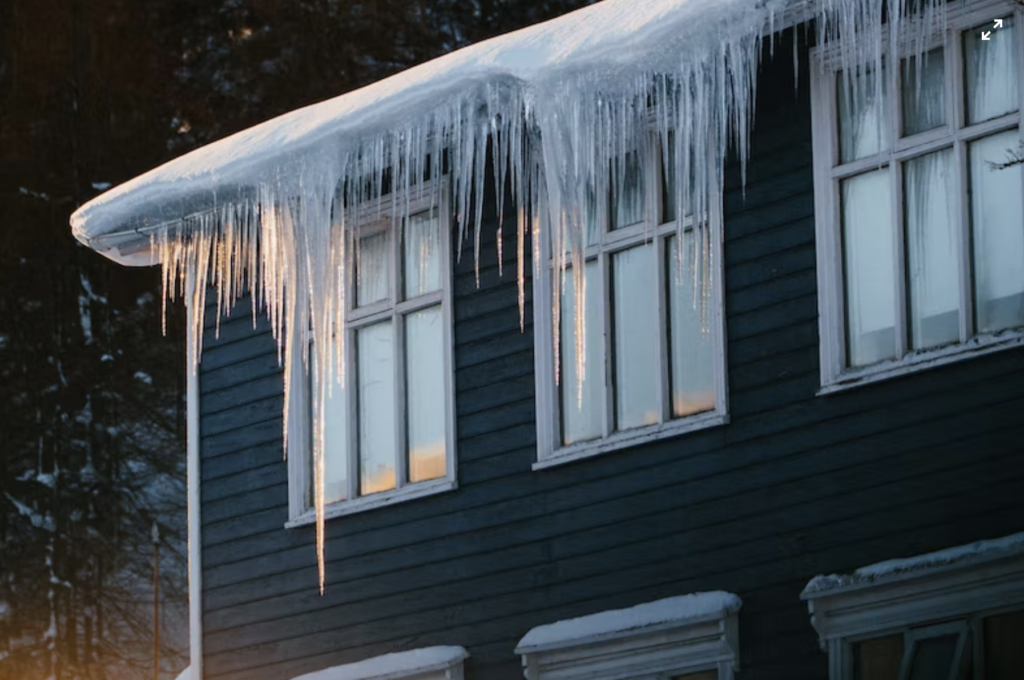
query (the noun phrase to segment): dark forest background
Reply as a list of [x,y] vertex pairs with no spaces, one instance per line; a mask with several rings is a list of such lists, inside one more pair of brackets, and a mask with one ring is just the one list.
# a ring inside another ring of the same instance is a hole
[[550,18],[585,4],[585,0],[39,0],[0,0],[0,680],[115,680],[153,677],[153,523],[160,528],[162,676],[172,678],[187,664],[187,558],[185,544],[184,328],[181,306],[170,307],[164,336],[158,271],[119,267],[78,244],[69,233],[68,217],[80,205],[113,186],[199,146],[292,109],[338,95],[470,43]]

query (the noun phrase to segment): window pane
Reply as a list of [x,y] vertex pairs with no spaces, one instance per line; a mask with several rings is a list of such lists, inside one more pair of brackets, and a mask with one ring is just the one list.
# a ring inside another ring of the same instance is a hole
[[435,306],[407,315],[405,322],[406,384],[408,456],[409,482],[416,482],[443,477],[447,474],[446,453],[446,438],[447,408],[444,371],[445,361],[444,327],[441,306]]
[[[324,404],[324,428],[325,502],[330,503],[346,499],[348,491],[347,481],[348,475],[348,430],[347,426],[348,416],[344,387],[336,382],[332,384]],[[320,375],[314,363],[313,370],[315,375]]]
[[634,151],[627,153],[624,160],[616,159],[613,164],[614,170],[612,180],[612,206],[613,228],[617,229],[638,223],[643,220],[644,204],[644,177],[639,153]]
[[362,306],[383,300],[388,297],[390,273],[390,260],[388,252],[388,239],[386,231],[360,239],[358,248],[357,283],[357,305]]
[[899,680],[901,663],[904,651],[903,634],[897,634],[856,643],[853,647],[854,665],[854,680]]
[[958,252],[959,230],[956,215],[956,187],[954,157],[952,148],[907,161],[904,166],[904,187],[905,197],[910,325],[910,338],[912,349],[923,349],[959,341],[959,301]]
[[358,398],[360,473],[360,494],[368,494],[395,488],[396,442],[395,386],[394,373],[394,332],[392,323],[388,321],[359,329],[357,333]]
[[584,322],[585,354],[585,376],[580,393],[578,380],[575,317],[575,284],[571,269],[566,271],[561,308],[561,384],[562,440],[564,445],[598,438],[603,434],[602,415],[603,402],[602,391],[604,381],[601,342],[601,284],[596,261],[590,261],[585,268],[586,287],[584,292],[586,311]]
[[942,48],[938,48],[924,54],[922,58],[915,56],[903,60],[901,96],[904,135],[908,136],[936,128],[946,124],[944,54]]
[[404,266],[403,270],[405,299],[409,299],[441,288],[441,227],[436,211],[428,211],[409,217],[404,236]]
[[653,424],[660,421],[658,392],[660,387],[657,335],[658,331],[655,248],[652,243],[618,252],[613,257],[613,292],[616,423],[619,430]]
[[1024,639],[1024,611],[1020,611],[986,618],[984,622],[985,674],[986,680],[1020,680],[1024,671],[1024,647],[1021,643]]
[[[1017,110],[1019,104],[1018,95],[1018,81],[1014,33],[1014,17],[1003,18],[1003,28],[994,29],[994,22],[987,23],[964,33],[964,47],[966,94],[966,110],[968,123],[976,123],[991,119]],[[982,32],[990,32],[989,40],[982,40]]]
[[[681,255],[677,250],[677,237],[670,237],[667,242],[666,255],[668,259],[666,271],[671,273],[668,285],[672,407],[674,418],[714,409],[716,400],[713,346],[713,336],[710,325],[710,290],[702,291],[701,278],[704,271],[702,262],[694,262],[695,250],[695,238],[692,232],[687,232],[684,238],[684,247]],[[702,300],[702,294],[709,297]]]
[[932,680],[949,678],[956,653],[959,635],[953,634],[918,640],[914,647],[909,680]]
[[[840,152],[842,163],[872,155],[889,148],[888,124],[886,119],[888,108],[886,91],[883,83],[881,98],[877,90],[875,73],[871,71],[862,71],[852,77],[848,88],[844,71],[837,74],[838,109],[839,119]],[[885,70],[881,71],[884,79]]]
[[895,297],[894,252],[889,169],[884,168],[845,180],[842,184],[843,246],[845,278],[848,365],[863,366],[895,357]]
[[971,144],[969,148],[970,182],[971,193],[970,202],[973,237],[976,320],[977,332],[990,332],[1024,325],[1024,211],[1021,194],[1022,178],[1020,165],[1000,170],[991,169],[986,162],[1004,161],[1007,149],[1016,148],[1019,133],[1015,130],[984,138]]

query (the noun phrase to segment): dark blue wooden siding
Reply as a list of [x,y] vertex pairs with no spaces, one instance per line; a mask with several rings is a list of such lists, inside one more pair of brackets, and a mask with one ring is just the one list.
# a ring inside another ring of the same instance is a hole
[[205,677],[229,680],[283,680],[308,671],[399,650],[443,644],[469,648],[468,680],[519,680],[522,667],[512,651],[520,636],[538,624],[693,591],[723,589],[741,594],[741,678],[827,678],[826,664],[798,594],[810,576],[1024,530],[1022,411],[1024,407],[1024,354],[1018,349],[827,397],[818,397],[818,347],[809,98],[806,76],[794,92],[792,65],[787,59],[763,66],[753,152],[744,196],[735,167],[728,174],[726,245],[730,425],[539,472],[530,471],[535,457],[532,309],[527,309],[527,332],[519,333],[512,245],[506,246],[505,277],[498,277],[493,231],[485,238],[480,288],[476,288],[470,248],[455,272],[459,490],[327,523],[328,593],[318,595],[313,528],[287,530],[287,478],[281,450],[282,375],[265,321],[254,332],[244,304],[235,319],[222,321],[219,340],[208,330],[201,377]]

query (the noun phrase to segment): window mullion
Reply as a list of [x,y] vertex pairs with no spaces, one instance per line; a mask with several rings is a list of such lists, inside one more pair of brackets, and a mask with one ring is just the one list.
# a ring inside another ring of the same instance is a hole
[[896,344],[896,359],[900,359],[907,354],[909,343],[907,329],[908,308],[906,272],[906,241],[905,216],[903,208],[903,163],[894,160],[890,165],[890,183],[892,195],[892,217],[894,228],[895,303],[896,307],[894,335]]
[[601,297],[602,303],[600,307],[602,335],[601,342],[604,376],[602,391],[603,436],[607,438],[615,429],[615,397],[614,374],[614,361],[613,320],[614,310],[612,306],[611,267],[610,255],[603,251],[598,258],[598,270],[601,288]]
[[346,463],[348,471],[348,486],[346,498],[351,500],[358,497],[360,489],[359,477],[360,471],[359,459],[360,455],[359,446],[359,433],[360,425],[358,417],[358,368],[355,360],[357,352],[357,332],[353,329],[345,329],[348,336],[345,345],[345,360],[347,368],[345,379],[347,397],[344,402],[349,426],[345,428],[348,444],[346,448],[348,454]]
[[408,451],[406,383],[406,355],[405,317],[401,314],[395,313],[393,322],[395,339],[394,346],[395,355],[393,364],[395,387],[394,395],[395,399],[395,435],[396,439],[395,488],[401,488],[408,478],[407,470],[408,464]]
[[968,173],[967,144],[959,133],[966,126],[964,77],[963,72],[963,43],[960,31],[953,31],[949,40],[950,46],[947,50],[951,67],[947,69],[949,79],[947,87],[952,124],[955,132],[954,157],[957,170],[957,209],[959,245],[958,269],[960,301],[960,342],[967,342],[974,335],[973,282],[971,256],[972,240],[971,236]]
[[655,237],[655,281],[657,301],[657,318],[656,339],[659,362],[659,370],[660,378],[658,388],[661,421],[666,422],[672,419],[673,414],[671,392],[670,342],[669,337],[667,286],[676,284],[675,280],[669,280],[669,273],[671,269],[666,266],[667,254],[667,238]]

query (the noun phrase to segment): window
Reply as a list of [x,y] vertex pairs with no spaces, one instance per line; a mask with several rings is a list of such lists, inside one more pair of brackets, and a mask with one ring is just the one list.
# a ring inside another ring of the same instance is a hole
[[607,611],[536,627],[527,633],[518,644],[515,652],[522,656],[526,680],[704,680],[733,680],[739,666],[738,649],[738,612],[742,605],[740,598],[733,594],[719,591],[690,594],[641,604],[627,609]]
[[928,36],[921,51],[919,39],[909,40],[900,54],[885,54],[880,70],[868,65],[854,72],[841,71],[837,49],[826,46],[814,52],[822,67],[813,71],[812,88],[823,392],[1019,343],[1024,329],[1024,181],[1021,166],[994,169],[1021,141],[1020,117],[1024,68],[1024,18],[1009,0],[984,0],[950,7],[947,33]]
[[[674,172],[662,172],[660,143],[652,139],[647,148],[631,151],[609,169],[608,191],[585,206],[585,266],[579,282],[570,266],[565,272],[560,306],[559,377],[557,381],[552,343],[554,318],[551,304],[535,304],[538,410],[539,469],[648,440],[726,422],[726,412],[721,237],[716,226],[709,233],[693,231],[691,217],[682,218],[685,228],[681,243],[676,224]],[[547,264],[547,275],[535,279],[535,301],[551,300],[554,277],[563,276],[553,257],[549,239],[542,239],[541,256]],[[575,289],[581,282],[584,287],[585,322],[577,339]],[[582,345],[584,372],[580,382],[577,350]],[[698,244],[697,239],[707,236],[708,243]]]
[[885,562],[861,568],[849,576],[815,577],[801,596],[808,601],[813,623],[829,656],[830,680],[966,680],[973,679],[1001,680],[1022,677],[1024,666],[1024,578],[1024,534],[962,546],[922,556]]
[[[396,207],[404,213],[405,202],[386,198],[360,212],[370,217],[360,223],[353,248],[351,276],[347,298],[344,386],[332,383],[324,408],[325,503],[328,516],[344,514],[455,488],[455,476],[449,242],[445,205],[432,205],[437,194],[429,186],[416,193],[427,198],[411,201],[408,219],[390,213]],[[291,455],[292,524],[312,521],[312,459],[308,435],[299,455]],[[309,386],[316,388],[325,375],[313,364]],[[309,409],[308,391],[302,408]]]
[[469,653],[461,646],[437,646],[387,654],[344,665],[329,668],[293,678],[293,680],[323,680],[330,678],[353,680],[463,680],[463,662],[469,657]]

